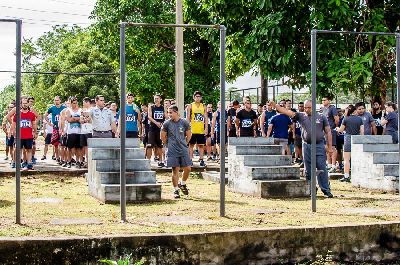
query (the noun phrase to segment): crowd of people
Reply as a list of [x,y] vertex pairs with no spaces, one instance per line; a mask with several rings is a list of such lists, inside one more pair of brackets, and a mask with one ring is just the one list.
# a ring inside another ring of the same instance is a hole
[[[178,108],[173,99],[164,99],[158,94],[154,95],[153,103],[137,106],[134,102],[136,97],[131,93],[127,93],[125,125],[127,138],[140,138],[145,150],[144,156],[148,159],[153,159],[158,162],[158,167],[171,167],[175,199],[180,197],[180,191],[187,196],[189,191],[186,184],[193,162],[193,157],[197,153],[199,167],[206,167],[206,161],[219,161],[220,153],[227,150],[220,150],[220,135],[221,125],[226,127],[226,142],[229,137],[272,137],[275,144],[282,146],[282,154],[292,156],[293,162],[305,168],[305,175],[310,180],[311,164],[311,120],[312,106],[311,101],[299,102],[295,110],[290,100],[282,100],[278,103],[270,101],[265,105],[259,104],[255,111],[249,97],[244,97],[241,103],[236,100],[230,103],[225,112],[226,121],[221,124],[221,110],[219,102],[215,109],[212,104],[204,104],[200,90],[193,93],[193,102],[185,106],[184,117],[180,117]],[[81,101],[74,97],[69,97],[64,103],[58,95],[54,99],[54,103],[44,114],[40,114],[35,110],[33,97],[21,97],[21,135],[22,161],[21,167],[25,170],[33,170],[37,160],[35,156],[37,138],[40,126],[45,140],[42,160],[46,160],[51,146],[53,151],[52,157],[60,166],[70,168],[74,166],[78,168],[87,168],[88,138],[118,138],[121,134],[121,119],[117,104],[113,102],[106,103],[103,95],[97,95],[95,99],[85,98]],[[343,172],[345,176],[340,180],[350,182],[351,136],[363,134],[381,135],[386,134],[391,136],[394,143],[398,143],[397,133],[398,129],[396,104],[387,101],[383,107],[380,102],[373,102],[371,112],[366,111],[365,104],[361,102],[348,106],[343,110],[332,105],[329,97],[324,97],[316,119],[317,159],[317,175],[319,186],[326,197],[333,197],[330,188],[328,173]],[[11,102],[2,123],[3,130],[6,134],[6,160],[10,160],[11,167],[15,167],[15,143],[16,113],[15,102]],[[179,169],[183,169],[182,177],[179,182]]]

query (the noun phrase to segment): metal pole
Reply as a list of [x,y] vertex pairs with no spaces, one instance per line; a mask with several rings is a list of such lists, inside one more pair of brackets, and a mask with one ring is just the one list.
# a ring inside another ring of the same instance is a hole
[[[183,117],[184,113],[184,58],[183,35],[183,28],[178,26],[175,30],[176,40],[175,38],[176,48],[175,55],[176,53],[175,64],[175,97],[179,112],[180,116]],[[183,24],[182,0],[176,0],[176,24]]]
[[316,72],[317,68],[316,61],[316,44],[317,34],[316,30],[312,30],[311,33],[311,74],[312,88],[311,86],[312,92],[312,123],[311,134],[312,138],[311,155],[311,188],[312,208],[312,212],[316,212],[316,121]]
[[220,112],[220,216],[223,217],[225,216],[225,141],[226,137],[225,136],[226,132],[225,123],[226,118],[225,111],[225,83],[226,79],[225,66],[225,54],[226,32],[226,27],[221,25],[220,28],[220,84],[221,88],[220,95],[220,103],[221,107]]
[[120,187],[120,197],[121,217],[121,221],[126,222],[126,175],[125,177],[126,169],[126,158],[125,160],[126,152],[126,125],[125,121],[126,115],[126,75],[125,52],[125,24],[121,24],[120,27],[120,91],[120,107],[121,105],[120,114],[121,119],[120,126]]
[[22,55],[21,49],[22,21],[17,19],[16,24],[16,100],[15,98],[16,106],[15,104],[16,112],[16,135],[15,140],[16,146],[15,155],[16,171],[15,176],[16,174],[16,224],[21,224],[21,192],[20,194],[21,188],[21,154],[20,119],[21,115],[20,109],[21,87],[21,53]]
[[[397,108],[399,108],[400,104],[400,34],[396,34],[396,67],[397,95]],[[398,116],[398,127],[400,124],[400,115],[399,110],[397,114]],[[400,139],[400,131],[398,128],[398,139]],[[400,173],[400,158],[399,160],[399,175]],[[399,148],[399,157],[400,155],[400,144],[398,144]],[[399,194],[400,192],[400,180],[399,182]]]

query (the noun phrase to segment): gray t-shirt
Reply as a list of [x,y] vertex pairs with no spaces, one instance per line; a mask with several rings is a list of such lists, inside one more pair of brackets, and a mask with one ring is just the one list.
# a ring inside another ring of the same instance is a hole
[[327,118],[330,128],[332,129],[336,128],[335,120],[334,117],[339,115],[338,114],[336,107],[334,105],[330,105],[327,107],[322,107],[322,114]]
[[93,130],[96,131],[109,131],[112,129],[113,115],[111,110],[104,108],[101,109],[96,106],[97,107],[92,108],[89,113],[92,119]]
[[389,131],[394,132],[398,131],[398,120],[397,113],[395,112],[390,112],[389,114],[388,112],[385,118],[388,122],[386,125],[385,131]]
[[359,115],[360,118],[362,119],[364,127],[364,135],[370,135],[372,134],[371,127],[371,123],[375,121],[371,114],[368,112],[364,112],[363,115]]
[[163,131],[167,133],[167,140],[168,156],[175,157],[181,157],[188,153],[188,148],[186,140],[186,131],[191,131],[190,124],[184,119],[180,118],[178,121],[174,121],[171,119],[165,121],[161,129]]
[[[303,141],[309,144],[311,144],[312,140],[311,139],[311,125],[312,127],[311,119],[312,117],[303,112],[299,113],[300,112],[296,112],[294,117],[293,120],[298,121],[301,126],[301,134]],[[316,141],[317,143],[321,143],[324,139],[324,132],[326,126],[329,126],[328,120],[325,116],[321,114],[317,114],[316,123]]]
[[360,126],[363,125],[363,121],[359,116],[351,115],[346,117],[345,117],[342,124],[345,126],[345,135],[359,135],[360,133]]

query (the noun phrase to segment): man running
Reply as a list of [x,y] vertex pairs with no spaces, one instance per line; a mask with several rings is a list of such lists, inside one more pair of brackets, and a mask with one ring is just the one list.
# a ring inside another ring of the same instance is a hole
[[202,93],[199,91],[195,91],[193,95],[194,102],[188,105],[186,112],[188,113],[186,118],[189,123],[190,121],[192,134],[190,141],[190,146],[189,150],[190,158],[193,159],[193,150],[195,145],[197,145],[199,153],[199,160],[201,168],[206,166],[204,160],[204,146],[206,143],[206,138],[208,127],[208,120],[206,117],[206,110],[204,106],[201,102],[202,98]]
[[162,160],[163,154],[163,147],[162,142],[160,136],[161,128],[165,119],[165,111],[164,106],[161,105],[161,95],[157,94],[153,96],[154,104],[148,110],[149,131],[148,134],[147,157],[150,161],[152,154],[152,149],[154,149],[154,156],[159,158],[158,167],[164,167],[165,165]]
[[[188,195],[188,191],[186,183],[191,169],[191,161],[188,150],[188,145],[192,135],[191,136],[190,123],[184,119],[180,118],[177,106],[173,105],[168,108],[168,114],[169,120],[165,121],[161,130],[161,137],[163,144],[167,146],[167,166],[172,168],[172,181],[174,189],[174,198],[176,199],[180,198],[180,191],[181,189],[184,195]],[[181,167],[183,171],[182,179],[179,183],[179,173]]]

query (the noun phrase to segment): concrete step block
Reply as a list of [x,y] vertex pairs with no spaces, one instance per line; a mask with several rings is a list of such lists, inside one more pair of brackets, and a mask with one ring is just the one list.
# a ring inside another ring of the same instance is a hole
[[286,155],[244,155],[243,158],[243,162],[244,166],[251,166],[255,167],[262,166],[278,166],[291,165],[291,157]]
[[389,135],[353,135],[352,138],[352,144],[391,144],[392,142],[392,137]]
[[[126,183],[129,184],[152,184],[156,183],[156,172],[152,171],[137,171],[133,172],[126,172]],[[99,176],[101,185],[102,184],[119,184],[120,182],[120,173],[118,172],[96,172]]]
[[238,145],[234,147],[237,156],[238,155],[278,155],[282,154],[282,146],[276,145]]
[[[91,158],[95,160],[121,159],[120,158],[120,154],[121,152],[119,148],[112,148],[108,149],[100,148],[90,148],[89,151],[91,154]],[[125,153],[126,159],[141,159],[145,158],[144,151],[144,149],[138,148],[127,148]]]
[[363,144],[363,151],[366,152],[397,152],[399,151],[399,147],[398,144],[394,144],[390,143],[391,144]]
[[[111,160],[94,160],[95,166],[95,170],[101,172],[119,172],[120,170],[120,160],[113,160],[109,159]],[[127,172],[138,171],[150,171],[151,169],[150,161],[146,159],[126,159],[126,170]]]
[[249,169],[251,172],[251,176],[253,180],[290,180],[299,179],[300,175],[300,166],[296,166],[292,165],[294,166],[283,166],[261,167],[250,167]]
[[[161,201],[161,184],[126,184],[126,196],[127,202],[142,202]],[[102,184],[102,188],[104,189],[104,198],[103,202],[108,203],[119,203],[120,199],[120,184]]]
[[270,145],[274,144],[273,139],[274,138],[259,137],[253,138],[255,137],[229,137],[228,140],[229,145]]
[[399,176],[399,165],[397,164],[386,164],[382,165],[384,166],[384,176],[393,176],[398,178]]
[[300,197],[308,197],[310,194],[310,189],[308,181],[304,179],[300,179],[298,180],[285,180],[263,181],[257,181],[260,188],[262,198],[279,198],[283,197],[287,198]]
[[[204,171],[206,172],[202,172],[201,174],[203,178],[203,179],[214,182],[219,183],[220,183],[221,179],[220,178],[220,172],[216,171]],[[228,174],[225,174],[225,184],[229,183],[228,182]]]
[[[120,148],[120,138],[92,138],[88,139],[88,147],[91,148]],[[126,147],[133,148],[137,148],[140,146],[140,142],[138,138],[127,138],[126,141]]]
[[373,163],[376,164],[394,164],[399,163],[399,153],[395,152],[375,152],[377,153],[373,153]]

